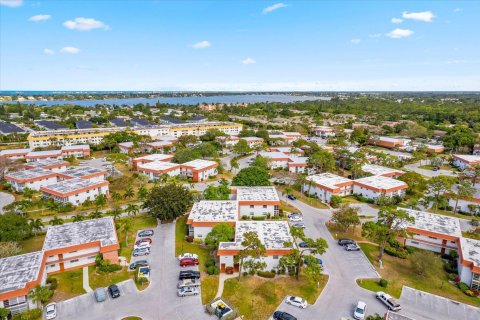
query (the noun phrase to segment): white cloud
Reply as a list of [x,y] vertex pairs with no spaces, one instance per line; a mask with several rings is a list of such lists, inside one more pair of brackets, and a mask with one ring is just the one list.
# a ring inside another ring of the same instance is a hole
[[192,45],[193,48],[198,49],[202,49],[207,48],[211,46],[211,43],[209,41],[205,40],[203,41],[201,41],[196,43]]
[[395,24],[399,24],[403,22],[403,19],[397,18],[393,18],[392,17],[391,22]]
[[400,29],[398,28],[393,30],[385,35],[389,37],[395,39],[408,37],[414,34],[414,31],[406,29]]
[[56,53],[52,50],[47,48],[43,50],[43,53],[47,55],[53,55]]
[[426,22],[433,22],[433,20],[435,17],[435,16],[431,11],[415,12],[411,12],[405,11],[401,14],[404,19],[408,19]]
[[51,16],[49,15],[43,14],[39,14],[41,15],[35,15],[29,18],[28,20],[31,21],[36,22],[45,21],[51,18]]
[[69,20],[63,23],[63,25],[67,28],[72,30],[87,31],[95,29],[101,29],[108,30],[110,29],[108,25],[101,21],[90,18],[78,17],[73,20]]
[[351,43],[354,44],[359,44],[361,41],[361,39],[357,39],[359,38],[350,40]]
[[452,11],[455,13],[461,12],[464,10],[461,8],[456,8]]
[[273,5],[267,7],[262,10],[262,14],[268,14],[274,11],[288,6],[287,4],[283,3],[277,3]]
[[0,5],[11,7],[18,7],[22,5],[23,4],[23,0],[0,0]]
[[371,38],[380,38],[382,34],[381,33],[377,33],[375,34],[369,34],[368,37]]
[[80,49],[79,48],[71,47],[63,47],[60,51],[61,53],[70,54],[76,54],[80,52]]
[[241,63],[247,65],[251,64],[255,64],[256,62],[255,60],[249,57],[241,61]]

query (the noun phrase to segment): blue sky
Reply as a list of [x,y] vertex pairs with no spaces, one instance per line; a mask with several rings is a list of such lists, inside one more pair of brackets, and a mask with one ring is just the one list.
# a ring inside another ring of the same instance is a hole
[[71,1],[40,1],[0,0],[0,90],[280,90],[480,90],[480,2],[472,1],[283,1]]

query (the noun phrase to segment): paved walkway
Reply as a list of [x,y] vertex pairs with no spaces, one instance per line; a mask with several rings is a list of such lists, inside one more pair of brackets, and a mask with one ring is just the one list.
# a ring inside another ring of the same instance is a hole
[[216,298],[221,297],[223,293],[224,285],[225,280],[233,278],[238,277],[238,273],[234,273],[230,275],[228,275],[224,273],[220,273],[219,278],[219,284],[216,296],[214,297]]
[[4,192],[0,192],[0,213],[3,213],[3,208],[7,205],[13,202],[14,202],[15,199],[13,195]]
[[89,276],[88,267],[83,267],[83,286],[84,290],[88,293],[93,291],[89,284]]

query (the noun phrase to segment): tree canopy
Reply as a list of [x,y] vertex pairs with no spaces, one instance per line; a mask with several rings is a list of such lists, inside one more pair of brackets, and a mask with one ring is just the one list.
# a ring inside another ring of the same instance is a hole
[[232,186],[270,186],[270,180],[269,182],[270,175],[265,169],[253,166],[254,167],[248,167],[241,170],[238,173],[232,180]]
[[144,208],[148,209],[150,214],[162,221],[167,221],[175,219],[183,215],[192,204],[193,202],[193,198],[191,192],[186,188],[180,185],[172,184],[168,184],[163,186],[158,186],[151,189],[144,203]]

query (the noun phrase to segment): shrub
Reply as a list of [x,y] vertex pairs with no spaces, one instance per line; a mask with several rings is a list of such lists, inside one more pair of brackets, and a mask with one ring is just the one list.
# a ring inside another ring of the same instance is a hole
[[241,219],[244,220],[249,220],[249,217],[246,215],[242,215]]
[[407,257],[407,252],[405,251],[395,250],[397,249],[386,247],[384,251],[385,251],[385,253],[391,256],[397,257],[402,259],[406,259]]
[[449,256],[453,259],[451,260],[456,260],[459,256],[457,252],[458,251],[452,250],[450,250],[449,252]]
[[213,266],[215,266],[215,261],[212,259],[208,259],[205,263],[205,267],[208,267],[206,268]]
[[334,195],[332,197],[331,195],[330,203],[333,208],[337,208],[342,202],[342,197]]
[[459,283],[461,280],[461,279],[458,275],[454,280],[455,283]]
[[185,240],[190,243],[192,243],[194,239],[194,237],[192,236],[186,236]]
[[206,269],[207,274],[212,275],[218,275],[220,271],[216,266],[212,265],[210,267],[209,265]]
[[262,221],[266,219],[266,217],[264,216],[254,216],[253,215],[252,220],[257,221]]
[[198,238],[194,238],[193,241],[194,244],[203,244],[203,240]]
[[382,278],[383,279],[380,279],[378,283],[379,285],[380,286],[384,288],[386,288],[388,286],[388,282],[387,280]]
[[459,282],[457,285],[459,289],[463,292],[464,292],[470,289],[468,285],[467,284],[463,282]]
[[19,314],[13,316],[12,319],[13,320],[37,320],[42,318],[42,310],[40,309],[32,309]]
[[248,274],[249,273],[244,271],[242,274],[245,278]]
[[98,266],[98,270],[105,273],[109,273],[118,271],[122,269],[122,268],[120,265],[116,264],[112,264],[108,261],[103,260],[101,264]]
[[56,278],[47,278],[46,283],[49,285],[49,289],[52,290],[56,290],[58,286],[58,282]]
[[454,281],[458,276],[458,275],[454,273],[450,273],[449,272],[448,277],[450,281]]
[[275,273],[274,272],[262,271],[258,271],[257,274],[258,276],[266,278],[273,278],[275,277]]
[[444,270],[448,273],[458,273],[458,269],[453,267],[450,264],[446,263],[448,264],[444,264]]
[[475,295],[475,293],[474,292],[470,290],[467,290],[463,292],[465,293],[465,294],[469,296],[474,297]]
[[409,255],[410,254],[411,254],[415,252],[416,248],[411,246],[407,246],[405,249]]
[[226,267],[225,270],[226,274],[233,274],[234,272],[234,268],[232,267]]

